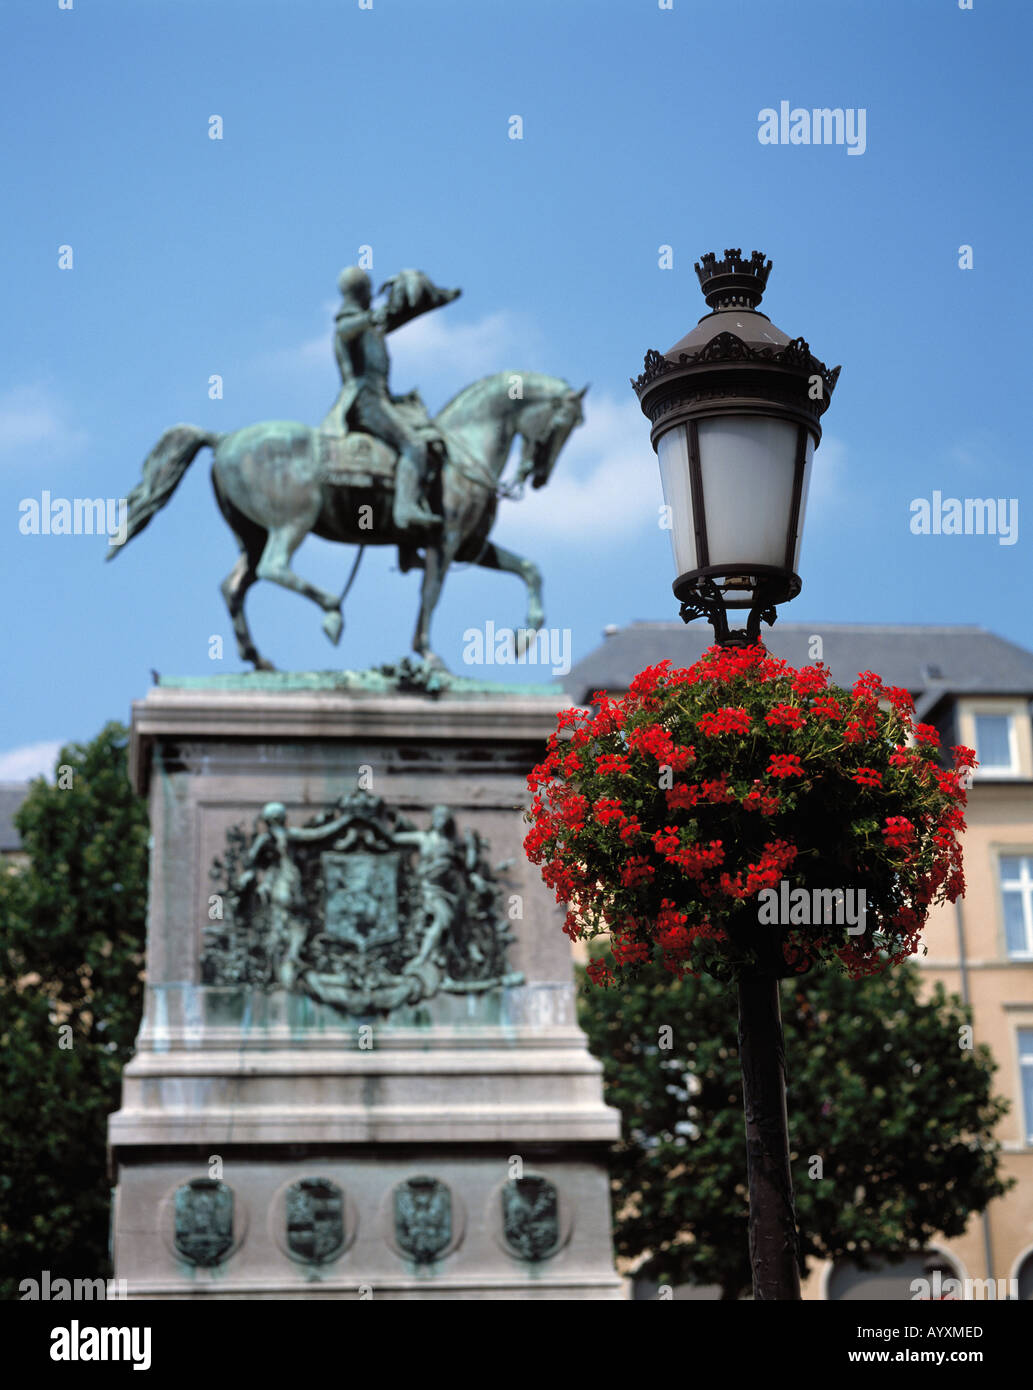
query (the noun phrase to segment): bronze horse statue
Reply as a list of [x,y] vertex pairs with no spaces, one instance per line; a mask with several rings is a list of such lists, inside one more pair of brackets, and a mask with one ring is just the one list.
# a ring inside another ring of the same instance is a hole
[[[428,496],[444,523],[432,533],[399,531],[391,518],[396,458],[393,449],[367,433],[335,434],[292,421],[266,421],[224,434],[181,424],[166,431],[144,462],[141,480],[128,496],[128,543],[168,501],[193,458],[205,446],[213,449],[212,481],[218,506],[238,541],[241,556],[221,587],[233,624],[239,655],[258,669],[276,669],[257,650],[244,613],[244,597],[257,579],[269,580],[308,597],[324,611],[323,630],[336,645],[343,629],[342,605],[351,581],[338,596],[312,584],[291,570],[291,556],[309,532],[328,540],[360,545],[397,545],[403,569],[423,567],[423,579],[413,649],[426,662],[437,662],[430,649],[430,623],[449,567],[457,561],[520,575],[528,591],[526,628],[518,631],[519,651],[544,624],[540,572],[533,562],[489,540],[500,496],[518,495],[528,478],[535,489],[544,486],[571,431],[583,421],[582,402],[587,386],[578,392],[563,380],[542,374],[501,372],[478,380],[457,394],[430,423],[439,458]],[[500,483],[513,440],[519,435],[524,443],[515,482],[504,488]],[[411,411],[414,427],[426,429],[427,415],[416,393],[393,400],[397,408]]]

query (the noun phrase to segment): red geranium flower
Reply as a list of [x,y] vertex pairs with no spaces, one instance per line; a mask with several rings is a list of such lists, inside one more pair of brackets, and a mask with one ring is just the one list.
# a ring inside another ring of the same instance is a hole
[[613,983],[613,977],[608,965],[604,960],[596,958],[589,961],[586,967],[586,972],[592,983],[598,986],[605,986]]
[[787,704],[776,704],[765,717],[765,721],[773,727],[782,727],[792,729],[801,729],[806,721],[803,713],[798,707]]
[[655,875],[655,869],[643,856],[637,855],[629,858],[622,867],[620,875],[621,884],[625,887],[631,887],[642,882],[652,880]]
[[835,697],[824,696],[814,700],[810,707],[811,715],[822,719],[837,720],[843,718],[843,711],[839,702]]
[[882,833],[888,845],[893,848],[904,848],[913,843],[915,836],[915,827],[908,818],[901,816],[886,817]]
[[702,783],[701,791],[703,799],[714,804],[728,804],[736,799],[728,785],[727,774],[722,774],[721,778],[711,781],[706,781]]
[[768,775],[776,778],[801,777],[805,776],[800,757],[795,754],[772,754],[767,769]]
[[669,809],[687,808],[696,805],[700,798],[700,788],[694,784],[677,784],[665,791],[665,798]]
[[876,770],[869,767],[860,767],[853,776],[852,780],[861,786],[874,787],[880,787],[882,784],[882,778],[880,773]]
[[627,819],[622,807],[622,802],[618,799],[600,798],[595,804],[593,815],[595,820],[601,825],[609,825],[612,821],[623,822]]
[[603,755],[596,758],[597,772],[601,775],[613,774],[626,775],[630,773],[631,767],[628,758],[622,755]]
[[817,665],[803,668],[796,673],[791,683],[793,691],[798,694],[816,693],[828,687],[828,671],[820,662]]
[[709,738],[725,734],[741,734],[749,731],[751,721],[749,713],[743,708],[728,707],[720,709],[715,713],[704,714],[697,720],[697,728]]

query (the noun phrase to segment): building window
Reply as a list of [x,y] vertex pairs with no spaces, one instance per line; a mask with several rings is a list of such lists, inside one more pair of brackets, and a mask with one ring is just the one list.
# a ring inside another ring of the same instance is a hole
[[1033,1145],[1033,1028],[1019,1028],[1018,1033],[1020,1078],[1023,1098],[1024,1142]]
[[1013,959],[1033,959],[1033,856],[1000,856],[999,870],[1007,955]]
[[910,1301],[943,1297],[935,1289],[947,1280],[963,1278],[962,1271],[951,1257],[938,1250],[929,1250],[922,1252],[908,1252],[903,1259],[892,1264],[881,1258],[871,1260],[867,1269],[862,1270],[845,1256],[832,1263],[826,1275],[825,1296],[828,1301]]
[[976,749],[980,772],[1017,772],[1013,719],[1010,714],[976,713],[974,717]]

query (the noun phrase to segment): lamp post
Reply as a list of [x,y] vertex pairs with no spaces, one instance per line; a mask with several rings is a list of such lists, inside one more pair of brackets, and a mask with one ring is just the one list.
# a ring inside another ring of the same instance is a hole
[[[707,616],[720,646],[743,646],[759,641],[760,622],[774,623],[777,606],[794,598],[802,586],[797,568],[813,455],[821,437],[820,421],[840,373],[814,358],[803,338],[791,339],[758,310],[773,263],[755,250],[747,262],[739,249],[726,251],[722,262],[708,252],[695,267],[710,312],[668,352],[647,351],[643,373],[632,382],[651,427],[671,530],[676,576],[673,587],[684,621]],[[749,1235],[755,1300],[799,1300],[799,1254],[787,1132],[784,1047],[777,980],[785,970],[773,949],[768,965],[740,978],[738,989],[740,1064],[742,1068],[749,1190]],[[728,610],[749,610],[746,629],[729,629]]]

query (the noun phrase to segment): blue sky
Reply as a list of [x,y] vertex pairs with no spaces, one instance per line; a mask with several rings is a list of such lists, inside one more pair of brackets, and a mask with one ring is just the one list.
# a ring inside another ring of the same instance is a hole
[[[864,0],[675,2],[665,11],[653,0],[378,0],[366,11],[354,0],[74,0],[71,11],[49,2],[8,6],[0,19],[4,298],[0,418],[0,520],[5,624],[0,779],[48,768],[61,740],[89,737],[146,693],[151,676],[240,670],[218,586],[237,554],[211,495],[208,454],[198,457],[169,505],[111,566],[101,537],[21,535],[19,503],[31,497],[124,497],[159,434],[177,421],[227,431],[270,417],[319,422],[338,390],[331,345],[336,273],[372,245],[376,283],[411,265],[464,296],[393,337],[395,391],[418,384],[432,412],[469,381],[497,370],[541,370],[590,387],[584,427],[570,440],[547,490],[503,508],[495,537],[542,566],[548,624],[570,630],[575,661],[597,644],[605,624],[676,616],[668,536],[657,527],[660,487],[646,422],[628,385],[648,347],[669,348],[705,311],[692,266],[703,251],[759,247],[775,261],[763,309],[842,373],[819,449],[801,561],[804,591],[783,614],[800,621],[981,623],[1021,644],[1032,645],[1027,505],[1029,237],[1028,72],[1033,10],[1024,0]],[[392,552],[369,551],[349,600],[341,646],[329,646],[312,603],[264,583],[251,590],[247,612],[259,643],[283,669],[361,668],[408,651],[419,576],[398,574]],[[467,569],[451,574],[434,626],[435,650],[458,670],[466,628],[522,621],[523,592],[516,578]],[[910,534],[910,501],[943,496],[1019,498],[1019,541]],[[868,148],[760,145],[757,113],[780,104],[865,109]],[[310,538],[294,568],[325,587],[342,587],[353,552]],[[225,638],[225,659],[209,660],[211,635]],[[208,379],[223,376],[224,399],[209,400]],[[74,268],[58,269],[59,246],[73,247]],[[222,116],[224,139],[209,140],[209,116]],[[674,269],[658,268],[660,246],[673,247]],[[959,246],[972,246],[973,269],[959,270]],[[511,115],[523,117],[524,139],[509,139]]]

